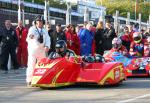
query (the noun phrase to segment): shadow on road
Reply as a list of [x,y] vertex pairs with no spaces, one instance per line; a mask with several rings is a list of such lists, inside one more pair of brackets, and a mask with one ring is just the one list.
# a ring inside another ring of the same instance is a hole
[[83,92],[85,90],[89,90],[104,89],[143,89],[150,88],[150,78],[142,77],[143,78],[139,77],[141,78],[137,77],[131,77],[133,78],[129,78],[125,81],[122,81],[124,82],[118,85],[113,85],[109,86],[111,85],[105,86],[94,85],[82,84],[78,84],[70,86],[65,87],[49,88],[42,88],[40,89],[47,90],[57,90],[61,91],[59,90],[64,91],[62,90],[66,91],[71,89],[72,90],[79,90],[77,89],[81,90],[82,88]]

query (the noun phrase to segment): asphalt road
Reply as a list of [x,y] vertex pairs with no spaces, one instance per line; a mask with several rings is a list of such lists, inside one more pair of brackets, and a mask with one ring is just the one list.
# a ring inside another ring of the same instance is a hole
[[7,74],[2,74],[0,70],[0,103],[150,103],[150,78],[129,78],[129,79],[118,86],[109,87],[85,86],[72,86],[64,88],[51,89],[47,90],[43,90],[39,88],[30,88],[26,87],[25,80],[25,70],[21,69],[19,74],[14,74],[12,70]]

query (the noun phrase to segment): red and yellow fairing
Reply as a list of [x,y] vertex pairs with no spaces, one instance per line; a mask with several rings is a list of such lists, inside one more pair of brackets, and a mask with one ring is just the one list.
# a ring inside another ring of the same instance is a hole
[[126,79],[124,72],[123,65],[120,63],[90,63],[85,65],[88,65],[86,66],[82,69],[80,71],[79,77],[77,78],[77,82],[82,82],[93,83],[97,83],[99,85],[115,84],[116,84]]
[[[125,73],[127,77],[136,76],[150,76],[150,65],[149,61],[146,60],[150,59],[149,57],[144,57],[142,58],[134,58],[131,62],[126,68],[125,66]],[[141,74],[140,71],[143,71],[139,69],[142,67],[143,67],[144,72],[142,73]],[[143,64],[145,61],[145,66],[140,65]],[[136,71],[140,73],[135,73],[134,73],[134,71]]]
[[47,87],[57,87],[71,85],[77,83],[83,83],[81,82],[88,83],[95,83],[99,85],[114,84],[116,84],[122,81],[126,78],[124,74],[123,64],[121,63],[84,63],[84,64],[80,62],[81,63],[71,61],[66,58],[58,58],[60,59],[50,60],[46,63],[42,62],[38,62],[35,67],[32,80],[32,86]]
[[[78,65],[75,63],[67,61],[67,59],[65,58],[58,58],[60,59],[50,60],[48,61],[50,62],[45,65],[45,64],[40,63],[41,65],[36,64],[35,69],[33,74],[32,85],[32,86],[49,87],[55,87],[71,85],[75,83],[76,81],[76,77],[77,79],[80,69],[80,65]],[[41,71],[42,72],[37,72],[37,71]]]

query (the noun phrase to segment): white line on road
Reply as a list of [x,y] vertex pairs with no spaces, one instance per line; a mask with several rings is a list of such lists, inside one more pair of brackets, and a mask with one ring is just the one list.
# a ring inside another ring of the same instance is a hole
[[150,95],[150,94],[144,94],[146,95],[139,96],[134,98],[121,101],[117,102],[118,103],[126,103],[134,101],[138,99],[143,99],[141,98],[149,97]]

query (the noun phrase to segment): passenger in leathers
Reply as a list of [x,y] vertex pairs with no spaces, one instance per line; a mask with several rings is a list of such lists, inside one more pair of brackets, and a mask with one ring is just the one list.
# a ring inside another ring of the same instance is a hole
[[32,76],[35,64],[36,64],[36,62],[39,58],[43,58],[46,57],[46,53],[48,53],[50,46],[50,38],[47,31],[43,26],[44,22],[44,18],[42,16],[38,15],[35,20],[35,26],[30,27],[27,38],[28,46],[28,65],[26,73],[26,79],[27,85],[30,85],[31,83]]
[[109,51],[114,52],[118,52],[125,56],[128,56],[128,51],[125,46],[122,45],[122,42],[120,38],[114,38],[112,41],[112,49]]
[[136,57],[142,57],[144,54],[144,41],[142,37],[142,34],[139,32],[134,32],[133,35],[133,42],[131,42],[130,48],[130,52],[129,52],[131,56]]
[[7,64],[8,64],[9,54],[10,54],[13,66],[13,67],[15,70],[18,69],[17,57],[16,54],[16,49],[18,45],[18,41],[17,37],[16,32],[15,30],[11,28],[11,22],[10,20],[6,20],[5,23],[5,29],[4,27],[1,34],[0,32],[0,44],[2,48],[2,51],[1,56],[2,60],[1,69],[5,70],[5,73],[8,73],[8,69]]
[[24,27],[23,26],[22,21],[19,21],[18,24],[17,28],[16,26],[16,31],[19,42],[17,53],[17,59],[20,67],[27,67],[27,61],[28,57],[27,46],[26,37],[27,39],[28,29]]
[[69,57],[67,58],[71,57],[75,57],[77,55],[74,53],[75,52],[67,48],[67,45],[65,41],[63,40],[58,40],[56,43],[55,47],[55,51],[50,53],[49,58],[52,59],[64,57]]
[[129,55],[128,51],[125,46],[122,45],[122,42],[120,38],[114,38],[112,41],[112,48],[108,53],[104,54],[104,56],[106,60],[107,61],[111,61],[112,54],[115,52],[118,52],[125,56],[129,56]]

